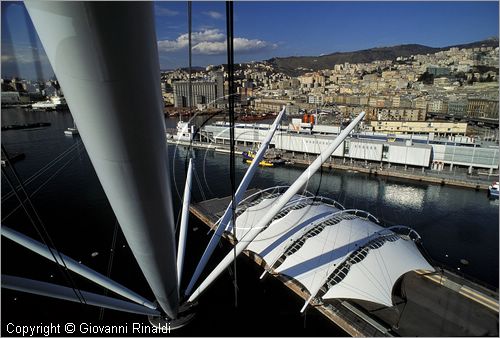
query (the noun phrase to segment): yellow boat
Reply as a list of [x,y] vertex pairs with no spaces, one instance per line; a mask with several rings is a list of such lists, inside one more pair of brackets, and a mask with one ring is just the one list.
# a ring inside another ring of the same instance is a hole
[[[273,166],[273,163],[268,162],[264,160],[260,161],[259,164],[260,166],[271,167]],[[246,163],[250,164],[254,161],[246,159],[248,160],[244,160],[246,161]]]
[[[249,164],[253,162],[253,158],[255,157],[255,153],[253,151],[249,151],[247,152],[243,152],[242,154],[246,162],[247,163]],[[270,162],[265,160],[261,160],[259,163],[260,166],[264,166],[269,167],[273,166],[273,163]]]

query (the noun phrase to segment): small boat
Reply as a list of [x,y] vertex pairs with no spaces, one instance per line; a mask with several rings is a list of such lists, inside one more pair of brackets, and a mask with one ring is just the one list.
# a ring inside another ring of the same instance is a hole
[[72,128],[71,127],[67,128],[64,132],[64,133],[67,137],[68,136],[78,135],[79,133],[78,129],[76,128]]
[[[252,163],[255,157],[255,152],[251,151],[243,151],[242,154],[244,161],[249,164]],[[270,167],[274,165],[270,162],[265,160],[261,160],[259,163],[260,166]]]
[[498,182],[493,182],[492,185],[489,186],[488,191],[489,189],[489,194],[491,197],[495,197],[498,198],[499,196],[499,182],[497,181]]
[[255,153],[252,151],[244,151],[243,153],[242,151],[242,155],[245,160],[253,160],[254,156],[255,158]]
[[275,166],[280,165],[284,165],[286,164],[286,160],[285,160],[281,158],[276,158],[269,161]]
[[[271,167],[274,166],[273,163],[269,162],[265,160],[263,160],[259,162],[259,166],[267,167]],[[252,160],[245,160],[246,163],[250,164],[254,161]]]
[[65,135],[68,136],[78,135],[79,133],[78,129],[77,128],[75,123],[74,122],[73,127],[68,127],[64,132]]

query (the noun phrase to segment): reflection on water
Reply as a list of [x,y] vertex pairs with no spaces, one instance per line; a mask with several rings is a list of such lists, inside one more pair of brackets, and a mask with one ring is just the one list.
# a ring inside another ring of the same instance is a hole
[[418,187],[405,186],[392,184],[386,184],[383,191],[384,192],[383,197],[385,203],[396,207],[407,208],[411,208],[420,211],[423,207],[426,190],[422,188]]
[[380,189],[380,185],[378,181],[374,180],[368,180],[364,179],[364,175],[360,174],[361,175],[353,175],[353,178],[349,180],[345,180],[345,184],[342,187],[342,189],[349,192],[351,196],[358,198],[366,198],[375,201],[379,199]]

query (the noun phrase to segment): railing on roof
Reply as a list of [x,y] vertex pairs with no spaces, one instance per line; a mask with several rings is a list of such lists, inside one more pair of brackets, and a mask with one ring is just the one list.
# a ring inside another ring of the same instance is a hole
[[[341,211],[344,212],[350,213],[361,218],[368,220],[372,219],[371,220],[375,221],[375,223],[380,224],[380,221],[374,216],[370,213],[366,211],[358,209],[346,209]],[[365,216],[363,217],[361,217],[360,214],[363,215]]]
[[275,186],[273,187],[267,188],[263,190],[260,190],[255,193],[248,196],[241,201],[238,206],[236,210],[236,216],[240,215],[248,208],[261,202],[262,200],[272,198],[277,196],[290,187],[288,186]]
[[[406,236],[414,241],[419,240],[421,240],[421,236],[419,235],[417,231],[410,227],[402,225],[395,225],[386,228],[383,230],[389,230],[394,231],[394,229],[399,229],[406,230],[409,232],[406,234],[401,234]],[[415,237],[416,238],[412,238],[412,233]],[[381,232],[383,231],[382,229]]]
[[316,196],[315,199],[316,200],[327,203],[341,210],[345,210],[345,207],[341,204],[335,200],[328,197],[320,196]]
[[[241,215],[245,210],[252,206],[256,205],[262,201],[262,200],[277,197],[289,188],[289,186],[275,186],[261,190],[249,196],[242,200],[239,204],[236,212],[237,216]],[[300,198],[292,201],[289,203],[294,203],[299,200],[306,199],[313,199],[313,203],[322,202],[329,204],[337,208],[344,211],[345,207],[335,200],[328,197],[321,196],[317,196],[305,189]]]
[[279,213],[274,216],[271,221],[268,225],[281,218],[282,218],[287,215],[290,211],[294,210],[298,210],[303,208],[309,205],[313,205],[314,201],[314,197],[315,196],[311,197],[307,196],[309,197],[301,197],[297,199],[293,200],[290,201],[285,207],[281,209]]

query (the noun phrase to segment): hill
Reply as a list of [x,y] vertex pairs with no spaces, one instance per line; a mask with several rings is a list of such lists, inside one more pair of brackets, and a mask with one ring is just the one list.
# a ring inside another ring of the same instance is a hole
[[326,55],[318,56],[282,57],[269,59],[267,62],[271,63],[277,70],[292,76],[296,76],[301,74],[307,72],[307,69],[317,70],[326,69],[332,69],[335,64],[341,64],[346,62],[353,63],[367,63],[379,60],[394,60],[399,56],[408,57],[412,55],[423,54],[430,54],[455,47],[462,48],[472,48],[486,46],[499,47],[499,42],[498,38],[490,38],[490,39],[464,44],[437,48],[416,44],[409,44],[386,47],[378,47],[364,50],[349,52],[338,52]]

